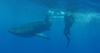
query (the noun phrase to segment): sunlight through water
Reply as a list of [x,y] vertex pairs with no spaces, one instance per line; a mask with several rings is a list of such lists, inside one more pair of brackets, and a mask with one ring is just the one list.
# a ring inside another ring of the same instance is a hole
[[[75,22],[88,23],[92,21],[94,19],[100,19],[100,13],[93,12],[89,12],[81,13],[83,12],[78,12],[74,14],[75,20]],[[50,15],[51,20],[55,22],[56,20],[57,22],[61,21],[61,22],[65,20],[63,19],[65,14],[67,13],[63,11],[54,12],[56,11],[49,11],[51,10],[48,11],[51,16]]]

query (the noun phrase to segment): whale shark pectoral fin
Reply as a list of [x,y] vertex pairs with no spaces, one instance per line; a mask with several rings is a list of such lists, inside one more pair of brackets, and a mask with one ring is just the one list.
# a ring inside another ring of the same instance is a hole
[[51,39],[45,35],[46,34],[40,33],[36,33],[35,35],[46,39]]

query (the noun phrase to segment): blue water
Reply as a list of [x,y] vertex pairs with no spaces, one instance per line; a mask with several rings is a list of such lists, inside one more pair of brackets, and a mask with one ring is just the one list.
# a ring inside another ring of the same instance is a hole
[[[71,40],[69,45],[67,49],[66,47],[67,43],[67,40],[64,34],[63,33],[64,23],[63,21],[59,21],[53,22],[53,24],[49,31],[42,32],[51,38],[50,40],[45,39],[40,37],[36,37],[36,36],[29,38],[25,38],[17,36],[14,35],[8,32],[7,30],[12,27],[15,26],[27,23],[31,23],[30,22],[43,20],[45,16],[42,11],[47,11],[48,8],[42,5],[37,4],[27,0],[0,0],[0,53],[100,53],[100,9],[100,1],[98,0],[91,0],[87,1],[83,0],[80,0],[80,8],[78,12],[77,12],[75,16],[76,16],[76,20],[77,22],[73,24],[73,26],[71,28],[71,34],[70,36]],[[59,5],[56,7],[59,8]],[[63,1],[64,3],[64,0],[60,0]],[[62,8],[61,10],[63,10]]]

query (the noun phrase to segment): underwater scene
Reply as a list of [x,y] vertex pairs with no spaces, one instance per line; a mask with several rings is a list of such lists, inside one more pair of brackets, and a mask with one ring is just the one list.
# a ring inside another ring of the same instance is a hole
[[100,53],[100,1],[98,0],[0,0],[0,53]]

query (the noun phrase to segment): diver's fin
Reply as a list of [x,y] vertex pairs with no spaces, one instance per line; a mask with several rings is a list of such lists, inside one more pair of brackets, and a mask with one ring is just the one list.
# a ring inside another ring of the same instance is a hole
[[46,39],[51,39],[42,33],[37,33],[34,35],[45,38]]
[[68,36],[67,38],[68,42],[66,48],[68,47],[70,42],[70,38]]
[[68,38],[68,40],[66,48],[68,47],[70,42],[70,38]]

